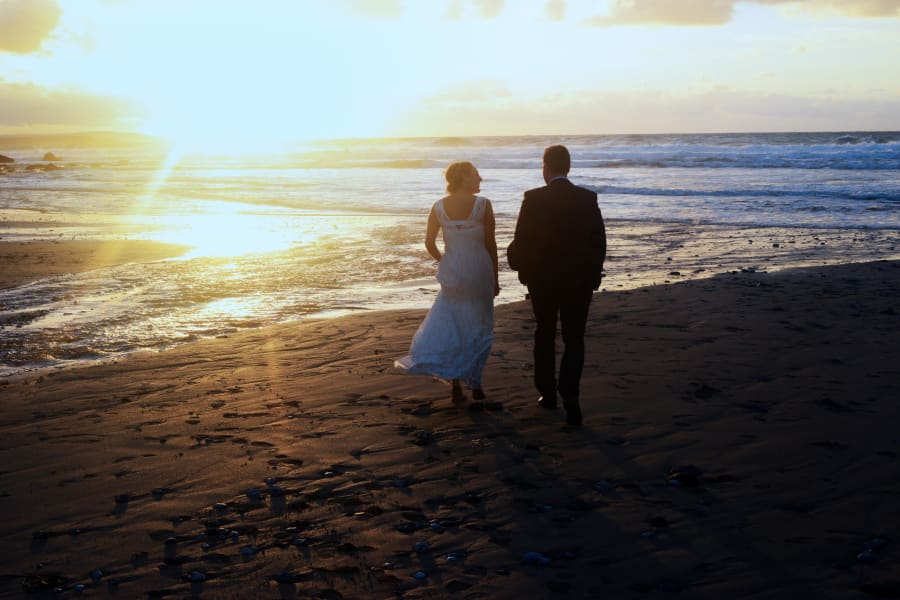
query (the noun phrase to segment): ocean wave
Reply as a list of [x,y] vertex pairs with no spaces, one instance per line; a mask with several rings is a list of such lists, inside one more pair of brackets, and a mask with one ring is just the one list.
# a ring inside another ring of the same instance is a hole
[[698,189],[640,187],[616,186],[588,186],[605,195],[618,194],[618,195],[652,197],[656,196],[667,197],[731,198],[827,198],[833,200],[842,200],[895,203],[900,203],[900,192],[880,191],[864,191],[842,190],[831,188],[827,190],[813,189]]
[[871,133],[842,134],[832,140],[831,144],[840,145],[873,144],[887,144],[900,142],[900,133],[883,132],[875,132]]
[[401,169],[438,168],[443,168],[447,166],[446,162],[430,159],[396,159],[392,160],[383,160],[361,161],[355,162],[349,161],[341,165],[347,168],[378,168]]

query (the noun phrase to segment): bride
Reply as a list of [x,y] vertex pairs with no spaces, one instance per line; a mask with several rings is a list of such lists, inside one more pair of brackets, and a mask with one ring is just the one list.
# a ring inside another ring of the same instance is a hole
[[[494,215],[490,201],[478,195],[482,178],[471,162],[454,162],[445,170],[448,195],[433,204],[427,223],[425,246],[430,255],[438,261],[437,279],[441,288],[431,309],[413,337],[408,355],[396,361],[394,365],[409,374],[427,374],[452,381],[452,400],[457,403],[466,400],[459,380],[464,380],[469,386],[475,400],[485,399],[481,378],[493,341],[493,297],[499,294],[498,265]],[[444,253],[436,245],[437,233],[443,231]]]

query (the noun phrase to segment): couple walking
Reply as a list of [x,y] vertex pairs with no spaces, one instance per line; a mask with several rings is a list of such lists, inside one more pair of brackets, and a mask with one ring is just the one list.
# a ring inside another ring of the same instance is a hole
[[[595,192],[574,185],[566,178],[570,169],[570,154],[563,145],[546,147],[543,156],[543,176],[546,186],[525,192],[513,240],[506,253],[509,265],[528,288],[536,323],[534,338],[534,383],[540,395],[538,406],[555,411],[559,392],[569,425],[578,426],[582,423],[579,385],[584,362],[584,332],[592,293],[599,288],[606,249],[605,229]],[[481,178],[475,166],[465,161],[451,164],[445,172],[448,195],[434,204],[428,218],[425,244],[429,254],[437,260],[440,291],[432,307],[413,338],[409,353],[394,364],[410,374],[427,374],[451,380],[453,402],[465,401],[461,380],[467,383],[475,400],[485,399],[481,378],[493,342],[493,298],[499,293],[498,262],[493,209],[486,198],[479,196]],[[558,320],[561,327],[564,349],[557,379],[555,343]],[[437,233],[443,229],[444,254],[436,246]]]

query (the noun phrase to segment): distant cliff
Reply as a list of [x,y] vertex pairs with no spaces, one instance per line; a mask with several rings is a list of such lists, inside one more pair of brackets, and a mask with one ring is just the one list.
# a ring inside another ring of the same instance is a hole
[[167,142],[161,138],[136,133],[122,132],[83,132],[81,133],[47,134],[20,134],[0,135],[0,150],[10,150],[58,148],[117,147],[166,146]]

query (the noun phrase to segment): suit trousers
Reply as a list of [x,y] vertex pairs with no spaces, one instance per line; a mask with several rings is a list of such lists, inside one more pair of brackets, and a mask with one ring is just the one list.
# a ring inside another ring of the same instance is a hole
[[[589,308],[593,293],[593,287],[589,285],[576,286],[568,289],[550,285],[528,286],[536,323],[534,339],[534,379],[536,388],[544,398],[555,399],[557,390],[564,401],[577,402],[580,394],[580,381],[583,369],[585,353],[584,335]],[[564,347],[560,364],[558,383],[555,376],[556,354],[555,344],[558,318],[559,319]]]

